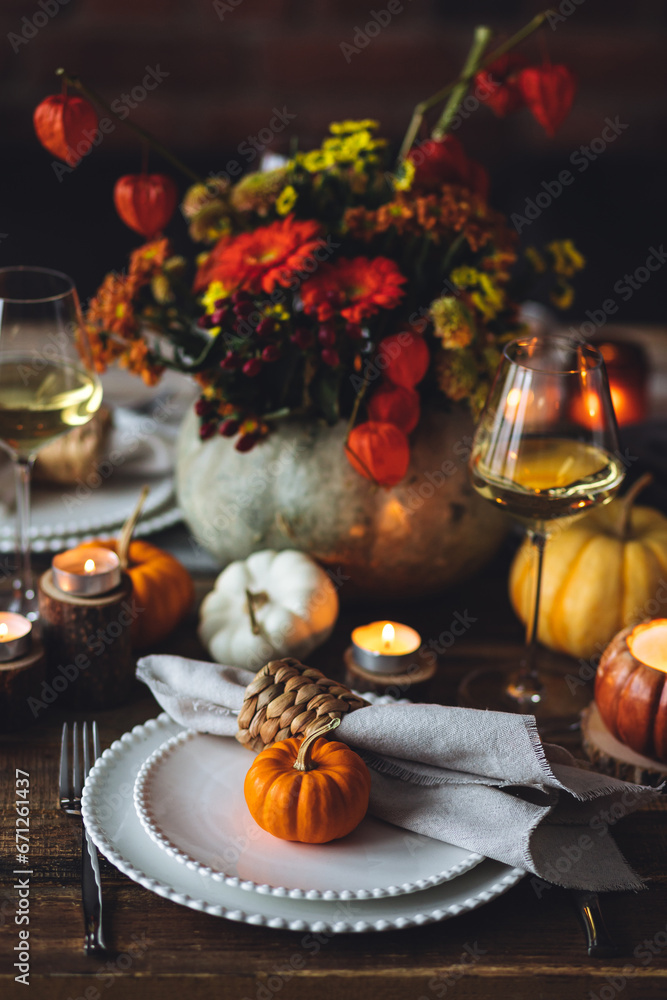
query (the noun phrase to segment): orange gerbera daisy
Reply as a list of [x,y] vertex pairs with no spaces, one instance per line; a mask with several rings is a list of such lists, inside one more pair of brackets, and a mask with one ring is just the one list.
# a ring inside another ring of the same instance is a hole
[[321,244],[319,224],[313,220],[297,221],[290,215],[284,219],[232,238],[223,238],[213,249],[198,271],[195,281],[195,291],[203,290],[212,280],[219,280],[230,293],[240,288],[251,293],[264,292],[271,293],[277,285],[287,286]]
[[398,305],[404,293],[402,286],[407,280],[393,260],[383,257],[370,258],[359,257],[352,259],[343,258],[333,264],[324,265],[317,274],[306,282],[300,290],[305,312],[316,314],[320,321],[328,321],[337,311],[351,323],[357,323],[378,312],[379,308],[391,309]]

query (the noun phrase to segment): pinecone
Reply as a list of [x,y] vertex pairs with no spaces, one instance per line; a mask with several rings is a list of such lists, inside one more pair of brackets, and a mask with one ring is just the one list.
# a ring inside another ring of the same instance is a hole
[[307,736],[330,718],[340,718],[348,712],[369,705],[365,700],[353,694],[345,685],[325,677],[320,671],[306,666],[294,658],[285,658],[269,662],[260,671],[246,689],[243,706],[239,714],[236,738],[241,744],[258,752],[273,743],[295,736]]

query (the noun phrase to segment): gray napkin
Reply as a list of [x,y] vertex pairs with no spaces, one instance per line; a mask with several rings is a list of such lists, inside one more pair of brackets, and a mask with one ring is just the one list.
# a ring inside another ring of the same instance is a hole
[[[640,889],[644,885],[628,865],[609,834],[610,825],[658,796],[658,790],[602,776],[582,766],[565,749],[539,741],[534,717],[426,704],[374,704],[345,716],[334,736],[359,751],[372,772],[371,811],[376,817],[416,833],[442,840],[531,872],[542,879],[570,888],[598,891]],[[237,729],[236,716],[242,705],[245,687],[256,675],[248,671],[166,655],[150,655],[139,660],[137,674],[172,718],[194,730],[232,738]]]

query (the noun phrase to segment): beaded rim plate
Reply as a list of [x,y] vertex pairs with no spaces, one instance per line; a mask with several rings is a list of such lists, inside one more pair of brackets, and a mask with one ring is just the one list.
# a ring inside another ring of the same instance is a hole
[[143,828],[161,849],[199,875],[235,888],[283,898],[337,900],[380,898],[416,892],[454,879],[485,860],[477,853],[401,829],[369,816],[347,837],[324,844],[303,844],[280,840],[265,832],[253,821],[244,799],[243,782],[253,758],[248,751],[233,740],[184,730],[154,751],[140,768],[134,787],[134,804]]
[[415,894],[362,901],[297,900],[252,894],[200,877],[159,849],[143,830],[132,802],[132,789],[138,770],[148,756],[167,739],[183,729],[164,714],[126,733],[104,752],[89,774],[83,793],[83,817],[93,841],[112,864],[131,879],[155,894],[197,911],[253,925],[300,932],[329,933],[358,933],[402,929],[445,920],[473,910],[505,893],[525,876],[525,871],[489,859],[458,878]]

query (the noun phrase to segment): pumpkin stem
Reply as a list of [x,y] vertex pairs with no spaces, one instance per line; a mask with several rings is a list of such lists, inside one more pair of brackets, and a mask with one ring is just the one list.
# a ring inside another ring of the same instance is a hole
[[632,508],[639,493],[653,481],[653,475],[649,472],[647,472],[637,480],[620,501],[621,508],[621,513],[618,525],[618,534],[621,539],[626,539],[629,533],[631,518]]
[[297,771],[307,772],[313,769],[311,758],[311,749],[316,739],[335,729],[340,725],[341,718],[331,718],[328,723],[303,739],[300,745],[297,757],[293,766]]
[[122,570],[126,571],[129,564],[129,549],[131,542],[133,533],[150,490],[149,486],[145,485],[142,490],[134,510],[128,518],[122,528],[118,539],[117,548],[117,553]]
[[267,595],[263,592],[257,594],[253,593],[246,587],[247,609],[250,619],[252,633],[255,635],[261,635],[261,628],[257,620],[255,613],[255,605],[260,607],[267,602]]

